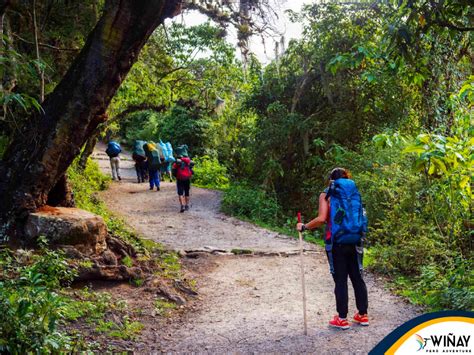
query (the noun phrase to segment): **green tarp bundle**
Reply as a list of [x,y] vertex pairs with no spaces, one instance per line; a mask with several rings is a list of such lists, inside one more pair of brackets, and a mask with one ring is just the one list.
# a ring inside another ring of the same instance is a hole
[[148,142],[140,140],[136,140],[133,145],[133,156],[141,157],[145,158],[146,156],[145,152],[143,148],[143,146]]
[[186,145],[181,145],[175,148],[175,152],[177,156],[188,157],[188,146]]

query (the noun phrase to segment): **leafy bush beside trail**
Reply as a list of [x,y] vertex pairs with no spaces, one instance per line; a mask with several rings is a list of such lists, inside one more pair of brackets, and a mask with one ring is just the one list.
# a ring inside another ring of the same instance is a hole
[[[358,151],[340,148],[328,152],[326,164],[333,163],[322,169],[327,170],[336,165],[350,168],[361,192],[369,218],[368,244],[370,253],[370,269],[389,277],[400,294],[407,297],[413,302],[432,310],[451,309],[474,310],[474,273],[473,252],[470,240],[472,233],[465,225],[469,218],[469,206],[470,186],[463,183],[469,174],[470,146],[471,139],[467,136],[456,141],[456,151],[449,147],[450,137],[445,139],[435,135],[423,135],[413,138],[391,133],[376,136],[373,142],[361,145]],[[225,192],[223,200],[223,211],[255,221],[263,220],[273,226],[281,227],[290,226],[292,211],[286,209],[271,195],[247,185],[233,185]],[[448,160],[430,173],[431,159],[419,162],[430,154],[440,160]],[[308,195],[315,200],[324,187],[322,178],[319,184]],[[314,218],[318,210],[315,203],[312,214],[306,218]],[[413,149],[420,149],[417,155],[413,156]],[[459,161],[453,165],[452,155]],[[445,140],[446,148],[438,142]],[[433,154],[429,149],[438,149]]]
[[[104,333],[107,337],[134,340],[143,328],[143,323],[129,319],[130,310],[125,300],[114,301],[108,292],[92,292],[87,288],[73,290],[67,286],[77,273],[69,266],[63,252],[49,250],[44,247],[38,252],[19,250],[13,252],[7,249],[0,252],[0,310],[3,314],[0,318],[0,353],[22,354],[27,353],[47,354],[52,353],[71,353],[83,351],[95,351],[100,344],[93,341],[84,342],[74,326],[78,322],[86,324],[86,328],[98,334]],[[118,313],[121,321],[106,320],[111,313]]]
[[258,221],[274,225],[279,225],[279,219],[281,216],[281,209],[275,197],[260,189],[253,188],[248,185],[242,184],[233,184],[225,191],[222,202],[222,210],[226,213],[254,221]]
[[195,163],[193,179],[193,184],[200,187],[208,188],[221,189],[225,189],[229,187],[229,180],[227,170],[227,168],[219,163],[219,162],[216,158],[212,158],[206,155],[207,156],[197,157],[192,159]]
[[[20,263],[15,255],[8,250],[0,252],[0,314],[0,352],[17,354],[28,353],[47,353],[73,350],[73,339],[64,332],[59,330],[59,326],[64,320],[64,308],[67,304],[65,298],[59,293],[60,285],[71,281],[75,274],[73,270],[69,268],[62,253],[42,249],[40,254],[31,256],[28,264]],[[28,255],[25,250],[24,255]]]

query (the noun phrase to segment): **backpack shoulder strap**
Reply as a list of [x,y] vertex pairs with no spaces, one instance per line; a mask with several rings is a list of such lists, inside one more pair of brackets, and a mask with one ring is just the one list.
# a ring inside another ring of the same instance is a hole
[[326,194],[326,195],[325,199],[327,200],[334,194],[335,190],[335,181],[331,181],[331,183],[329,187],[324,190],[324,191]]

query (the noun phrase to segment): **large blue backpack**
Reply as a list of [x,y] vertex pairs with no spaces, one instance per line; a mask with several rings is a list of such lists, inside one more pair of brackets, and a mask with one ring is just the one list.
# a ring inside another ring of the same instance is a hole
[[121,152],[121,148],[119,143],[115,141],[110,141],[106,150],[106,154],[110,157],[117,157]]
[[160,142],[159,144],[162,149],[165,161],[165,162],[169,163],[173,163],[175,162],[175,158],[173,156],[173,149],[170,142],[164,143],[160,140]]
[[327,243],[348,244],[358,244],[367,231],[367,218],[364,211],[360,194],[353,179],[340,178],[332,182],[327,194],[327,199],[330,198],[330,220],[328,224],[328,230],[330,237]]

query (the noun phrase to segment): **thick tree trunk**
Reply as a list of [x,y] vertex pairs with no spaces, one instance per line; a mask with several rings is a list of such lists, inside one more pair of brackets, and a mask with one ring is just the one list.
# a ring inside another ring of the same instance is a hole
[[89,36],[83,48],[58,86],[42,103],[43,111],[35,114],[28,120],[28,124],[18,133],[8,148],[0,165],[0,233],[12,238],[21,238],[23,223],[28,213],[47,203],[49,193],[62,177],[73,160],[79,153],[82,146],[99,124],[106,120],[104,113],[111,99],[133,64],[137,59],[139,52],[155,28],[167,18],[179,13],[182,0],[114,0],[108,1],[103,15]]

